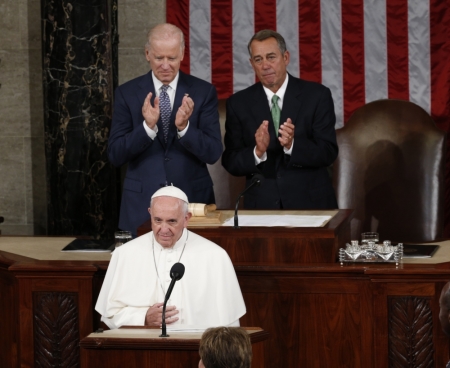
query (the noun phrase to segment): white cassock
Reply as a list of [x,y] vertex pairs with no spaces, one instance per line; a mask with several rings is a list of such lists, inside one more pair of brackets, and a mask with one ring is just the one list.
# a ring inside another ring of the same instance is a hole
[[182,235],[173,248],[166,249],[156,242],[151,231],[123,245],[114,251],[95,308],[102,316],[101,320],[112,329],[125,325],[144,326],[146,313],[150,306],[164,301],[165,294],[171,282],[170,272],[172,265],[180,261],[185,267],[184,276],[175,285],[167,305],[174,305],[179,312],[176,316],[180,319],[169,326],[187,325],[205,328],[219,326],[239,326],[239,319],[247,312],[232,262],[224,249],[212,242],[184,228]]

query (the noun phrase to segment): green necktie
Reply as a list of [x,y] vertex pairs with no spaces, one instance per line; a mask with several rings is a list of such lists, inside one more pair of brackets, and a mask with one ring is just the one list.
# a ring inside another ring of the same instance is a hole
[[278,135],[279,126],[280,120],[280,114],[281,112],[278,104],[279,96],[275,95],[273,95],[272,100],[272,105],[271,112],[274,124],[275,130],[276,135]]

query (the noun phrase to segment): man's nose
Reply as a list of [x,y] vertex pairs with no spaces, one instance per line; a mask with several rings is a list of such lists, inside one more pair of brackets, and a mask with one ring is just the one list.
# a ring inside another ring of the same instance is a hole
[[162,65],[163,69],[168,69],[169,67],[169,63],[167,59],[164,59]]

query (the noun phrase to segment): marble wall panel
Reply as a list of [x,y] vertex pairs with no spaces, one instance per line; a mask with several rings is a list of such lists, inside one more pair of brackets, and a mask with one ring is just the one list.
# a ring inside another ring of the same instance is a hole
[[112,111],[112,66],[111,33],[109,21],[110,4],[107,0],[79,1],[67,2],[63,0],[42,0],[44,28],[43,43],[44,65],[44,113],[47,183],[48,217],[49,235],[89,235],[99,238],[111,238],[117,226],[117,208],[115,181],[115,170],[107,160],[106,151]]

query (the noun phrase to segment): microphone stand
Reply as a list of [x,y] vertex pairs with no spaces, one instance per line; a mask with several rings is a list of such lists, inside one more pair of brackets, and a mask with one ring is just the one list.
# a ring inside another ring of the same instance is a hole
[[172,279],[166,294],[163,306],[162,319],[162,331],[161,335],[158,336],[161,337],[169,337],[171,336],[167,334],[167,331],[165,317],[167,303],[169,299],[173,289],[176,281],[180,280],[183,276],[185,271],[185,268],[183,264],[179,263],[175,263],[172,267],[170,273]]
[[169,337],[171,336],[167,334],[167,332],[165,318],[166,307],[166,303],[165,302],[163,306],[162,319],[162,333],[158,336],[161,337]]
[[242,196],[248,191],[255,186],[256,186],[260,185],[263,178],[263,176],[259,174],[255,174],[250,185],[241,192],[238,197],[236,203],[235,207],[234,222],[234,228],[236,229],[240,229],[240,228],[238,224],[238,210],[239,202]]
[[166,306],[169,298],[173,289],[174,285],[177,280],[177,278],[175,277],[173,277],[170,285],[169,286],[168,291],[167,291],[163,306],[162,319],[162,331],[161,335],[158,336],[161,337],[171,337],[167,333],[165,317],[166,310]]

